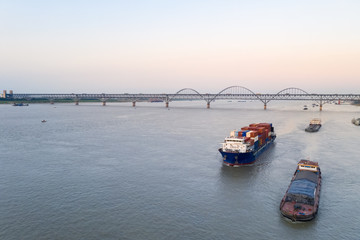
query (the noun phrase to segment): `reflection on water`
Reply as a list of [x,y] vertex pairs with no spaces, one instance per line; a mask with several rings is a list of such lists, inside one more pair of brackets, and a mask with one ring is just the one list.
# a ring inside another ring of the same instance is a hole
[[[265,112],[260,102],[225,102],[217,101],[208,110],[202,102],[172,102],[168,111],[162,104],[138,103],[135,109],[127,103],[110,103],[105,107],[95,104],[84,103],[79,106],[67,104],[48,105],[44,104],[34,105],[24,108],[17,108],[7,105],[0,105],[1,115],[0,136],[0,167],[0,239],[304,239],[357,239],[360,210],[360,186],[358,153],[358,140],[360,136],[360,128],[351,124],[351,120],[359,111],[358,107],[351,106],[325,105],[322,113],[316,109],[302,110],[303,103],[271,102]],[[279,204],[290,182],[298,161],[304,157],[319,162],[323,174],[323,182],[318,216],[311,222],[295,224],[282,217],[279,211]],[[224,166],[218,149],[225,136],[232,130],[255,122],[273,122],[277,136],[276,142],[251,165],[235,168]],[[304,129],[313,117],[321,117],[323,125],[318,133],[306,133]],[[46,124],[40,122],[46,118]]]

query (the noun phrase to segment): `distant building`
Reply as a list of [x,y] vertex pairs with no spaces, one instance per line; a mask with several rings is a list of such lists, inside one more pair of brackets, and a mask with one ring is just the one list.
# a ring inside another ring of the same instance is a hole
[[5,98],[14,96],[13,95],[13,90],[9,90],[9,94],[7,94],[7,90],[3,90],[3,92],[4,93],[0,94],[0,98]]

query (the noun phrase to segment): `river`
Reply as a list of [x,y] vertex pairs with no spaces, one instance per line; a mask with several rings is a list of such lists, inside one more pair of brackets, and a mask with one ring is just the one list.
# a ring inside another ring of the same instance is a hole
[[[360,128],[351,123],[352,117],[360,117],[360,106],[325,104],[321,113],[317,107],[312,108],[311,102],[270,102],[265,111],[261,102],[216,101],[207,110],[205,102],[170,102],[170,109],[165,108],[163,103],[137,103],[137,107],[131,107],[131,103],[109,103],[104,107],[101,103],[59,104],[31,104],[27,108],[0,104],[0,239],[8,240],[29,239],[87,239],[154,239],[158,240],[180,239],[360,239],[360,166],[359,151]],[[323,178],[318,216],[312,221],[303,223],[293,223],[283,218],[279,211],[279,206],[300,158],[319,162]],[[257,122],[271,122],[277,134],[276,142],[250,166],[235,168],[224,166],[218,149],[225,136],[232,130]],[[308,133],[303,131],[311,119],[317,117],[321,118],[323,125],[318,133]],[[310,106],[308,111],[303,110],[303,104]]]

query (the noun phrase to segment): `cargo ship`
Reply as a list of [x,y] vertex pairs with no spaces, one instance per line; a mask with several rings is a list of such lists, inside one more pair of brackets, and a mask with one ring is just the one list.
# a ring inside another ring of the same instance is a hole
[[318,162],[314,162],[307,160],[301,160],[298,164],[297,168],[293,176],[290,184],[280,204],[280,210],[282,215],[287,218],[291,219],[293,221],[308,221],[313,219],[316,215],[318,211],[321,183],[321,172],[319,167]]
[[308,127],[306,128],[305,129],[306,132],[316,132],[320,130],[318,129],[320,129],[322,125],[321,124],[321,120],[317,118],[315,118],[311,120]]
[[228,166],[238,167],[238,166],[250,164],[254,163],[257,157],[275,140],[276,136],[274,129],[271,123],[255,123],[245,127],[241,128],[241,130],[234,130],[230,132],[230,136],[225,138],[219,151],[223,158],[223,163]]

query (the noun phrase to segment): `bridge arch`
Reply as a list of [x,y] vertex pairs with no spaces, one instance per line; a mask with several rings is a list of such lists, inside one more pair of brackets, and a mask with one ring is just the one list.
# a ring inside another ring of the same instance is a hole
[[204,96],[196,90],[191,88],[184,88],[178,91],[167,100],[167,102],[169,102],[176,98],[180,93],[185,92],[191,92],[197,95],[202,99],[205,100]]
[[260,97],[261,94],[257,94],[251,90],[245,87],[241,86],[231,86],[222,90],[213,97],[210,101],[210,102],[215,100],[217,98],[222,94],[229,92],[227,91],[231,92],[227,94],[231,95],[240,94],[245,94],[243,93],[250,95],[250,96],[254,96],[261,101],[264,102]]
[[286,88],[278,92],[277,95],[286,93],[291,94],[305,94],[310,95],[309,93],[302,89],[294,87],[288,87],[290,88]]
[[294,95],[302,95],[307,97],[311,97],[313,95],[309,93],[302,89],[294,87],[289,87],[282,90],[275,94],[272,98],[268,99],[267,99],[266,103],[270,102],[270,101],[280,97],[280,95],[283,100],[289,99],[290,101]]

